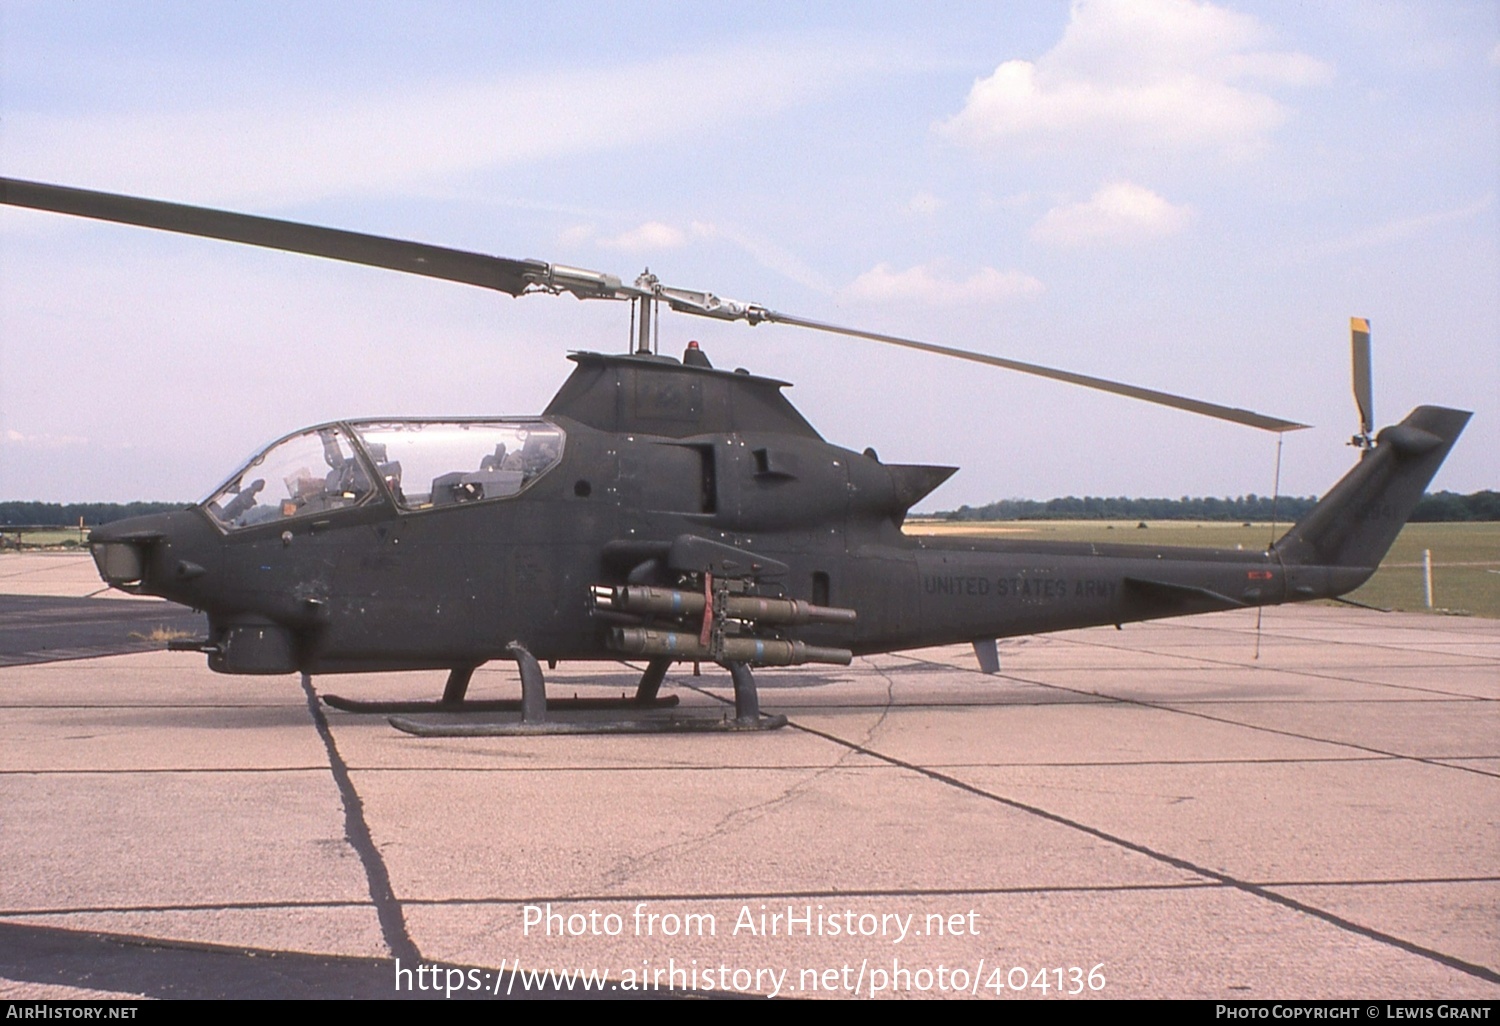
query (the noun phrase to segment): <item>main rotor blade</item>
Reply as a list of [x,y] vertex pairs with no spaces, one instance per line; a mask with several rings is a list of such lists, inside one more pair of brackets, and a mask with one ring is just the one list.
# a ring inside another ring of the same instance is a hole
[[571,293],[580,298],[623,299],[660,299],[676,310],[723,320],[770,321],[905,347],[1066,382],[1274,432],[1304,429],[1308,425],[1128,384],[972,351],[810,320],[702,292],[664,287],[648,272],[628,287],[612,274],[530,260],[516,260],[402,240],[208,208],[0,177],[0,203],[169,231],[345,261],[483,287],[518,296],[530,290]]
[[769,310],[761,310],[760,319],[889,344],[970,361],[1087,387],[1278,433],[1309,428],[1306,424],[1285,420],[1238,408],[1234,408],[1119,382],[947,346],[824,323]]
[[547,281],[551,268],[542,261],[503,258],[408,241],[256,216],[101,192],[4,178],[0,178],[0,203],[282,250],[388,269],[493,289],[519,297],[529,284]]

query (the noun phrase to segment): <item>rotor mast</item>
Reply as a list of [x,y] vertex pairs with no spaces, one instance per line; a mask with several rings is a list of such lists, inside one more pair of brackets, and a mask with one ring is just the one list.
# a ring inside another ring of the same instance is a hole
[[651,334],[654,309],[657,302],[656,289],[660,280],[646,268],[635,282],[639,299],[640,314],[635,351],[636,355],[650,355],[653,351]]

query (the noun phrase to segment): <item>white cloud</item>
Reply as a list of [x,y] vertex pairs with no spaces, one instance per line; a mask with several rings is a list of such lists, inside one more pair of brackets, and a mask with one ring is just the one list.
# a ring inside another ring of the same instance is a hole
[[565,229],[559,233],[558,241],[561,246],[568,247],[579,245],[590,242],[595,236],[595,227],[591,224],[575,224]]
[[658,221],[649,221],[615,236],[598,238],[598,244],[604,248],[636,253],[655,251],[681,247],[686,241],[686,235],[682,230]]
[[1183,229],[1192,218],[1192,209],[1185,205],[1174,205],[1149,189],[1131,183],[1119,182],[1103,186],[1087,201],[1057,206],[1048,211],[1033,227],[1030,234],[1033,239],[1044,244],[1068,247],[1134,242],[1173,234]]
[[1004,61],[991,76],[976,81],[961,112],[937,126],[941,135],[978,148],[1070,149],[1080,145],[1134,146],[1214,150],[1241,157],[1262,147],[1287,114],[1275,99],[1244,84],[1255,81],[1280,85],[1306,85],[1328,80],[1332,69],[1307,55],[1261,49],[1267,33],[1254,18],[1195,0],[1076,0],[1062,40],[1036,61]]
[[1048,201],[1062,198],[1061,195],[1052,195],[1031,191],[1022,191],[998,197],[988,192],[983,192],[979,195],[978,204],[980,209],[988,211],[993,210],[1022,211]]
[[836,291],[823,275],[811,268],[793,253],[761,236],[732,225],[708,222],[694,222],[691,226],[693,235],[700,238],[725,240],[745,251],[761,266],[816,292],[831,295]]
[[[559,245],[565,248],[575,248],[587,245],[637,255],[679,248],[694,240],[712,240],[726,242],[746,252],[760,265],[817,292],[832,296],[836,291],[828,281],[787,250],[757,235],[727,224],[704,221],[691,221],[685,229],[661,221],[651,220],[614,235],[600,235],[595,224],[589,223],[574,224],[558,234]],[[673,280],[670,284],[683,287],[696,287],[696,283]]]
[[14,445],[48,449],[89,445],[88,437],[70,435],[36,434],[28,435],[8,428],[0,436],[0,443],[7,445]]
[[1294,52],[1255,52],[1231,55],[1225,58],[1224,69],[1230,78],[1258,78],[1272,84],[1296,87],[1316,86],[1328,83],[1333,78],[1333,67],[1308,55]]
[[1045,286],[1035,277],[1016,271],[1000,271],[988,266],[961,280],[945,277],[940,269],[931,264],[915,266],[902,271],[893,270],[887,263],[881,263],[856,278],[842,293],[845,298],[856,301],[877,302],[913,302],[928,305],[990,303],[1040,293]]
[[1496,198],[1494,194],[1487,194],[1479,199],[1463,206],[1421,215],[1397,219],[1363,229],[1352,234],[1308,247],[1302,255],[1306,257],[1334,255],[1381,246],[1421,235],[1430,229],[1445,224],[1470,220],[1493,209]]
[[906,209],[909,213],[925,216],[932,216],[945,205],[943,201],[933,194],[926,191],[919,191],[907,202]]
[[[800,45],[771,50],[746,44],[700,55],[677,55],[648,62],[461,81],[430,81],[391,92],[336,95],[268,91],[253,104],[211,106],[187,95],[175,110],[144,109],[93,115],[36,115],[20,110],[7,113],[5,132],[7,175],[204,203],[271,206],[337,196],[433,191],[455,176],[549,159],[647,146],[705,130],[729,133],[830,92],[856,77],[880,69],[880,56],[872,51]],[[649,131],[642,131],[642,111],[676,109],[690,96],[693,116],[655,118]]]

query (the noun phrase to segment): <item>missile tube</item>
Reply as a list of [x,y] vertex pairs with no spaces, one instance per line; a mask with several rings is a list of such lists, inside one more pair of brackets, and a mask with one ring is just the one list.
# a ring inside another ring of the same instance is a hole
[[[858,615],[854,609],[820,606],[801,600],[739,595],[728,595],[722,613],[729,618],[757,623],[795,625],[818,623],[853,625]],[[643,615],[687,617],[701,616],[705,608],[705,597],[702,593],[643,586],[596,586],[593,591],[595,605],[601,609]]]
[[849,665],[853,654],[848,650],[808,645],[799,641],[737,637],[722,639],[722,650],[717,655],[694,634],[645,628],[614,628],[611,632],[611,647],[626,654],[653,656],[672,656],[683,660],[737,662],[774,666],[797,665],[810,662]]

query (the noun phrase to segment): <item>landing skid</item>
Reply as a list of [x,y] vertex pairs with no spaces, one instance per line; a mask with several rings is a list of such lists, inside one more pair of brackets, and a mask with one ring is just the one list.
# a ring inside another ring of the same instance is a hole
[[[760,715],[757,690],[750,668],[744,663],[727,663],[735,689],[735,717],[675,717],[621,720],[580,718],[549,719],[549,714],[561,712],[628,709],[645,710],[675,706],[677,697],[659,698],[657,692],[672,660],[665,658],[653,659],[644,672],[634,699],[583,699],[547,701],[541,669],[534,657],[518,643],[508,647],[520,668],[523,696],[520,701],[451,704],[445,700],[457,689],[460,698],[467,679],[455,690],[452,677],[443,703],[403,703],[395,712],[424,711],[440,712],[521,711],[520,721],[487,722],[415,720],[393,715],[389,723],[398,730],[422,737],[459,737],[591,734],[642,734],[763,731],[786,726],[787,717]],[[364,703],[360,711],[375,711],[369,707],[378,703]],[[329,696],[325,701],[343,709]]]
[[388,722],[398,730],[421,737],[468,737],[602,734],[654,734],[677,733],[747,732],[776,729],[787,725],[787,719],[784,715],[765,716],[749,722],[726,718],[715,720],[704,717],[686,718],[677,717],[655,720],[545,721],[537,723],[517,722],[477,723],[472,722],[450,723],[411,720],[400,716],[392,716]]
[[[366,701],[325,694],[322,699],[327,706],[347,712],[389,714],[412,713],[447,713],[520,712],[524,703],[517,699],[475,700],[452,703],[441,701]],[[656,698],[644,702],[636,698],[548,698],[547,706],[548,711],[597,711],[669,708],[677,706],[680,700],[677,695]]]

